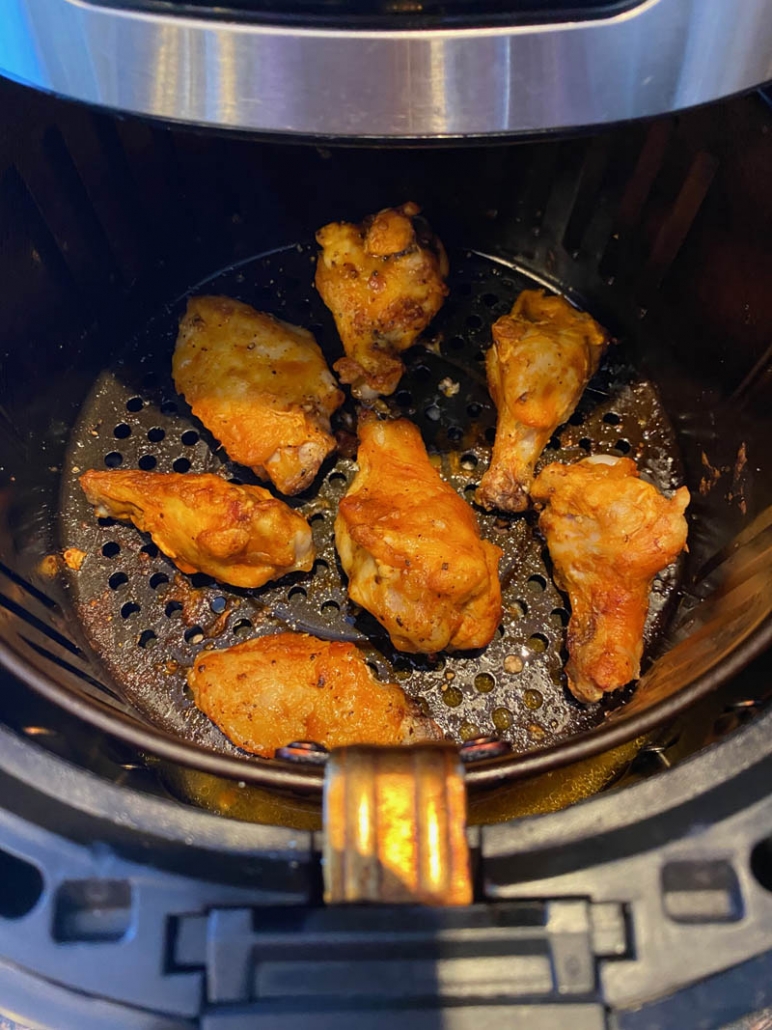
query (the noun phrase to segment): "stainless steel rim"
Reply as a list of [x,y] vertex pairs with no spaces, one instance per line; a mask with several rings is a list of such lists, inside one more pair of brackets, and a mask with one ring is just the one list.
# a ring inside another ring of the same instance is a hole
[[724,0],[651,0],[608,19],[512,27],[384,31],[301,28],[104,7],[80,0],[0,0],[0,72],[20,82],[96,105],[171,120],[253,131],[347,138],[419,139],[520,134],[605,124],[660,114],[736,94],[772,79],[772,8],[767,0],[744,0],[740,6]]

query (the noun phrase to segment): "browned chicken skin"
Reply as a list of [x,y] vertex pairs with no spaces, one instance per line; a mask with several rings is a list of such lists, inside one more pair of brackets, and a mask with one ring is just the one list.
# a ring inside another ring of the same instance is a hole
[[371,414],[360,419],[359,471],[341,503],[335,525],[336,544],[344,571],[349,576],[348,593],[354,601],[371,612],[387,630],[395,647],[403,651],[431,653],[445,649],[461,650],[483,647],[491,641],[501,618],[501,592],[497,569],[501,549],[481,539],[475,513],[441,477],[431,464],[418,429],[407,420],[377,421]]
[[315,555],[311,531],[305,519],[261,487],[234,485],[213,474],[184,474],[117,470],[102,472],[92,470],[82,474],[80,481],[89,502],[95,506],[98,515],[132,522],[140,531],[148,532],[158,547],[185,573],[203,572],[225,583],[240,587],[255,588],[294,571],[311,571]]
[[329,419],[344,399],[312,334],[228,297],[191,297],[180,325],[173,361],[175,387],[184,395],[195,414],[223,445],[231,459],[252,469],[261,479],[269,478],[281,493],[293,495],[309,487],[326,457],[336,448]]
[[413,344],[439,310],[448,291],[444,281],[448,273],[447,257],[441,243],[416,216],[421,212],[417,204],[407,203],[400,207],[382,210],[359,225],[342,222],[330,223],[317,232],[316,237],[322,249],[317,262],[315,284],[323,300],[333,314],[347,357],[336,362],[334,367],[343,382],[351,384],[354,395],[366,399],[393,393],[404,370],[399,354]]
[[595,456],[571,465],[554,463],[545,467],[533,483],[531,497],[544,507],[539,519],[554,565],[556,584],[568,593],[571,607],[568,636],[569,661],[566,668],[570,690],[580,701],[591,702],[639,677],[643,645],[643,634],[653,576],[674,561],[686,545],[687,523],[683,514],[689,502],[689,491],[683,486],[668,500],[651,484],[641,479],[632,459]]
[[441,738],[439,727],[419,711],[398,686],[377,681],[357,648],[349,642],[328,642],[306,635],[287,632],[250,640],[230,648],[199,653],[187,677],[196,703],[236,746],[265,757],[273,757],[276,749],[297,740],[314,741],[331,748],[358,743],[393,745]]
[[571,416],[587,383],[597,369],[607,342],[606,333],[587,313],[579,312],[560,296],[546,296],[542,290],[526,290],[519,295],[510,315],[501,317],[492,327],[493,343],[487,353],[486,364],[490,393],[498,409],[498,422],[490,467],[482,478],[475,499],[485,508],[516,512],[526,509],[536,462],[555,429]]

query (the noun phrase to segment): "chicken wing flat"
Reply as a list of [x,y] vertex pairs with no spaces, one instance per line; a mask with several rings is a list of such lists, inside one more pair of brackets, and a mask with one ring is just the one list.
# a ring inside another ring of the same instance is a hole
[[684,512],[690,500],[687,487],[680,487],[670,499],[663,496],[656,487],[641,479],[632,459],[595,455],[570,466],[554,462],[543,469],[532,486],[532,498],[544,507],[539,522],[554,564],[556,585],[568,593],[571,609],[568,631],[569,660],[566,668],[570,690],[580,701],[591,702],[639,677],[643,635],[652,581],[655,575],[675,560],[686,545],[687,525]]
[[383,745],[410,743],[441,738],[441,730],[412,703],[398,686],[377,681],[357,648],[352,643],[323,641],[307,635],[286,632],[250,640],[225,650],[200,652],[187,677],[197,705],[237,747],[270,758],[278,748],[295,741],[314,741],[331,748],[360,743]]
[[184,474],[117,470],[102,472],[92,470],[82,474],[80,481],[89,502],[95,506],[98,515],[131,522],[141,531],[149,533],[157,546],[185,573],[203,572],[225,583],[240,587],[255,588],[294,571],[311,571],[315,555],[311,530],[305,519],[261,487],[234,485],[213,474]]
[[181,321],[173,359],[173,375],[176,388],[190,404],[192,411],[223,445],[231,459],[252,469],[259,478],[270,479],[281,493],[293,495],[309,487],[326,457],[336,448],[329,420],[344,399],[312,334],[230,298],[198,296],[191,298]]
[[360,419],[359,470],[346,496],[341,500],[335,526],[336,544],[343,568],[349,578],[348,591],[353,600],[373,614],[387,630],[395,647],[402,651],[431,653],[446,649],[459,650],[479,648],[491,642],[501,617],[501,592],[497,569],[501,549],[481,539],[475,513],[431,465],[418,429],[407,420],[377,421],[371,414]]
[[572,415],[587,383],[597,369],[607,343],[607,334],[588,314],[576,310],[563,297],[546,295],[540,290],[526,290],[519,295],[510,315],[501,317],[492,327],[493,343],[485,356],[489,390],[498,410],[498,422],[490,467],[482,478],[476,496],[477,502],[485,508],[516,512],[526,509],[536,462],[555,429]]
[[393,393],[404,370],[399,354],[411,346],[439,310],[448,291],[445,281],[448,273],[448,262],[444,248],[422,219],[418,219],[420,208],[413,202],[383,210],[358,225],[343,222],[330,223],[317,232],[316,237],[322,249],[318,259],[315,284],[323,300],[333,314],[346,356],[334,365],[342,382],[351,384],[354,395],[366,399]]

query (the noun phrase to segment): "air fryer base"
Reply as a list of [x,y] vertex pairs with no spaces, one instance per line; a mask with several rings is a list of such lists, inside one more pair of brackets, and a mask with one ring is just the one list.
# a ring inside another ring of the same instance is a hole
[[[752,725],[670,771],[618,792],[606,793],[564,812],[470,831],[479,902],[466,910],[369,909],[366,922],[357,911],[319,906],[319,838],[315,835],[230,821],[108,784],[0,729],[0,764],[6,806],[0,813],[4,888],[0,904],[0,1011],[42,1027],[222,1028],[392,1026],[395,1017],[408,1026],[478,1027],[490,1020],[526,1019],[532,1027],[713,1028],[772,1001],[772,798],[764,797],[772,768],[772,712],[767,711]],[[764,670],[758,661],[748,672],[758,678]]]

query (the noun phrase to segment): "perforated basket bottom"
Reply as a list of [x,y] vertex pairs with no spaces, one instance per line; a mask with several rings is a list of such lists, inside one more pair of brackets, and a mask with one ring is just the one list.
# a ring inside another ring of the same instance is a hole
[[[333,525],[337,504],[355,473],[352,401],[336,417],[343,452],[325,465],[311,491],[290,501],[311,520],[318,556],[312,574],[294,574],[254,592],[223,586],[202,575],[184,576],[135,528],[96,518],[78,486],[78,475],[89,468],[135,468],[164,471],[213,471],[246,483],[258,482],[249,471],[231,462],[174,391],[170,370],[177,323],[186,303],[183,297],[161,313],[96,381],[72,434],[66,463],[60,515],[62,546],[81,548],[88,556],[70,582],[74,608],[101,667],[98,671],[145,719],[198,745],[221,752],[240,753],[194,705],[184,677],[200,649],[228,647],[244,639],[289,628],[359,643],[381,678],[398,681],[455,741],[496,732],[519,752],[552,745],[603,721],[607,708],[624,701],[624,693],[592,706],[581,706],[567,692],[564,676],[566,601],[551,580],[549,561],[532,514],[502,517],[477,511],[484,536],[502,546],[503,621],[493,642],[481,652],[416,658],[396,652],[376,620],[349,603],[334,549]],[[407,352],[407,371],[389,406],[416,422],[443,476],[469,500],[489,460],[496,413],[487,391],[483,362],[493,320],[509,311],[520,290],[540,285],[524,271],[472,251],[451,254],[450,296],[431,329],[428,345]],[[673,431],[654,387],[625,362],[624,342],[618,343],[586,391],[575,416],[557,431],[540,462],[574,461],[590,453],[630,454],[661,489],[669,490],[680,484],[680,463]],[[304,244],[261,255],[212,277],[190,292],[229,295],[313,330],[331,363],[342,353],[332,319],[312,287],[314,247]],[[662,628],[678,583],[674,566],[656,580],[646,634],[649,650]]]

